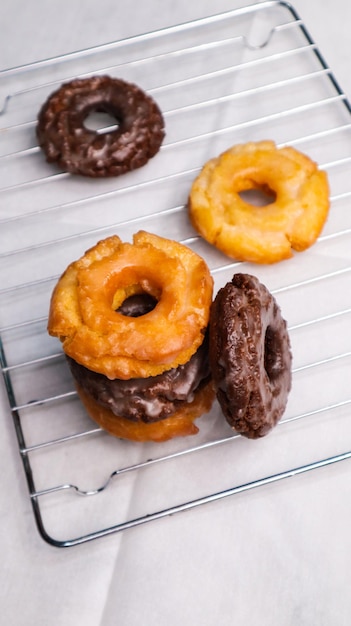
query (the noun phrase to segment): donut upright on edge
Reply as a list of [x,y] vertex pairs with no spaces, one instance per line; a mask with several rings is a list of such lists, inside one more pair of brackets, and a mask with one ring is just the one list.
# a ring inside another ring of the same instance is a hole
[[288,395],[291,388],[291,367],[292,359],[289,336],[286,323],[274,298],[265,286],[254,276],[239,273],[234,275],[232,280],[219,290],[212,305],[210,319],[210,365],[217,397],[227,422],[239,433],[253,439],[266,435],[277,423],[285,411]]
[[[95,76],[88,78],[76,79],[66,83],[49,96],[39,112],[36,131],[39,144],[44,152],[49,163],[57,163],[62,169],[74,174],[93,177],[117,176],[142,166],[158,152],[165,134],[163,116],[156,102],[139,87],[123,80],[105,76]],[[116,119],[117,128],[106,132],[97,132],[86,127],[84,123],[91,112],[106,112]]]

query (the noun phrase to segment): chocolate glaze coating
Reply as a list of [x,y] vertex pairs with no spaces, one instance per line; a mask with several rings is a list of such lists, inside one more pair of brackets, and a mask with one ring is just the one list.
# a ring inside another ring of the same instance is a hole
[[[164,137],[164,121],[160,110],[155,101],[137,86],[108,76],[96,76],[85,79],[76,79],[64,84],[48,98],[39,112],[36,132],[39,144],[45,153],[48,162],[55,162],[63,169],[71,173],[94,177],[116,176],[144,165],[159,149]],[[92,111],[102,111],[110,114],[117,120],[118,128],[109,132],[101,133],[88,129],[83,122]]]
[[81,388],[93,397],[98,403],[112,411],[115,415],[124,417],[134,422],[152,423],[170,416],[185,403],[193,401],[195,391],[208,382],[210,376],[208,354],[208,337],[187,363],[153,377],[124,380],[117,379],[111,380],[101,374],[91,371],[67,357],[73,377]]
[[246,274],[236,274],[229,283],[219,290],[211,308],[210,323],[210,365],[218,400],[229,424],[239,433],[250,438],[262,437],[274,427],[284,413],[291,384],[291,368],[292,358],[288,333],[286,323],[274,298],[267,288],[254,277]]
[[157,299],[149,294],[145,293],[135,294],[128,297],[121,305],[118,310],[118,312],[130,317],[138,317],[144,315],[150,311],[154,309],[157,303]]

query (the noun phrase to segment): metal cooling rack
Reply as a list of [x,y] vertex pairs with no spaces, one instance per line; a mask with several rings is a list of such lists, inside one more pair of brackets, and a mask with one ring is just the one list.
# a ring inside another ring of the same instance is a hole
[[[351,141],[350,105],[297,13],[285,2],[268,2],[0,73],[1,137],[1,366],[37,526],[44,539],[56,546],[67,547],[119,531],[350,458],[348,451],[350,392],[345,376],[351,361],[350,303],[351,246],[350,187]],[[67,264],[102,237],[117,232],[125,240],[140,228],[184,242],[206,258],[218,288],[238,270],[254,273],[273,291],[289,324],[294,358],[293,387],[284,419],[269,436],[255,443],[236,436],[225,423],[217,406],[199,421],[200,433],[195,437],[158,444],[137,444],[116,440],[94,426],[78,401],[58,343],[46,335],[46,322],[49,300],[54,283]],[[187,219],[186,200],[192,180],[205,161],[235,143],[268,138],[300,148],[329,172],[333,205],[321,238],[311,249],[286,262],[267,267],[233,263],[196,236]],[[168,135],[159,154],[141,169],[114,180],[92,181],[69,176],[46,164],[35,140],[35,119],[41,103],[60,83],[73,77],[105,72],[135,82],[155,97],[164,113]]]

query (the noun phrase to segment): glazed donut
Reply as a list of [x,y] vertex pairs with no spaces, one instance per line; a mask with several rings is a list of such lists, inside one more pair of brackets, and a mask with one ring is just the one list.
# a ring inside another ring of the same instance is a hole
[[[192,185],[189,197],[189,214],[192,224],[202,237],[227,255],[238,260],[260,263],[271,263],[290,258],[293,250],[302,251],[312,245],[320,234],[328,214],[329,206],[329,189],[327,176],[310,158],[291,147],[277,148],[273,140],[237,145],[206,163]],[[259,190],[269,202],[264,206],[253,206],[240,195],[251,190]]]
[[205,339],[193,356],[184,364],[152,377],[123,380],[116,378],[112,380],[101,374],[89,370],[72,359],[67,357],[71,372],[74,379],[80,388],[94,398],[98,404],[110,410],[115,415],[137,423],[151,424],[175,414],[178,409],[183,407],[185,401],[188,404],[192,402],[197,392],[210,378],[208,351],[208,333],[206,333]]
[[[209,369],[208,346],[208,333],[206,333],[205,340],[187,363],[153,377],[125,380],[116,379],[111,380],[102,375],[89,370],[67,357],[79,397],[92,419],[113,436],[138,441],[165,441],[176,436],[187,436],[196,434],[199,430],[194,420],[210,410],[214,397],[214,392]],[[124,308],[125,314],[132,316],[144,315],[148,311],[149,303],[140,298],[137,306],[129,301]]]
[[76,384],[79,397],[87,412],[94,421],[110,434],[118,438],[141,442],[150,441],[163,442],[176,437],[182,437],[196,435],[199,430],[198,426],[194,423],[196,419],[209,412],[213,403],[214,393],[212,383],[209,381],[194,392],[191,402],[184,402],[173,414],[159,421],[147,423],[141,421],[135,422],[123,417],[115,415],[110,409],[100,404],[88,393]]
[[277,303],[266,287],[253,276],[245,274],[235,274],[232,280],[219,290],[212,305],[210,319],[210,365],[217,397],[225,417],[229,424],[239,433],[249,438],[256,438],[264,436],[275,426],[284,413],[291,384],[291,366],[292,360],[288,330]]
[[[140,230],[133,238],[133,243],[124,243],[115,235],[99,242],[78,260],[70,264],[59,280],[52,294],[48,323],[48,333],[60,338],[66,354],[85,367],[108,377],[125,379],[154,376],[188,361],[203,341],[208,322],[210,305],[212,300],[213,279],[204,260],[188,248],[179,243]],[[127,298],[136,293],[147,294],[154,298],[157,304],[149,313],[135,318],[124,315],[118,310]]]
[[[63,169],[73,174],[95,177],[117,176],[140,167],[158,152],[164,137],[164,121],[160,110],[155,101],[137,86],[108,76],[95,76],[88,78],[76,79],[64,84],[49,97],[40,110],[36,131],[39,145],[44,152],[49,163],[56,163]],[[84,123],[91,112],[106,112],[117,120],[117,129],[102,133],[87,128]]]
[[[181,244],[140,230],[133,238],[133,243],[124,243],[116,235],[101,241],[85,253],[81,259],[70,264],[56,285],[51,300],[48,325],[48,333],[61,338],[65,353],[79,363],[110,378],[128,378],[153,376],[186,362],[202,343],[208,322],[210,304],[212,299],[213,280],[203,259]],[[147,314],[133,319],[117,311],[127,298],[136,293],[145,293],[157,300],[157,306]]]

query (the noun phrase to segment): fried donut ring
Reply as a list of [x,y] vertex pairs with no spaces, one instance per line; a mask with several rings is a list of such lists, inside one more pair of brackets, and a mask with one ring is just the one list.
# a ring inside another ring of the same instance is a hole
[[199,429],[194,423],[195,420],[210,410],[213,402],[214,394],[213,386],[211,380],[195,392],[194,398],[191,403],[186,403],[169,417],[153,423],[133,422],[126,418],[117,416],[109,409],[99,404],[87,393],[81,387],[76,386],[79,397],[91,418],[110,434],[117,437],[141,442],[146,441],[163,442],[175,437],[188,436],[197,434]]
[[[203,341],[208,322],[212,295],[213,281],[205,261],[184,245],[140,230],[133,238],[133,243],[124,243],[116,235],[101,241],[70,265],[58,281],[51,298],[48,325],[48,333],[60,338],[66,354],[82,365],[111,379],[117,378],[124,379],[154,376],[188,361]],[[125,299],[135,293],[147,293],[157,300],[155,308],[146,314],[136,318],[127,316],[117,311]]]
[[[208,241],[230,257],[240,260],[261,263],[271,263],[290,258],[293,250],[300,251],[304,250],[313,244],[319,235],[327,217],[329,208],[329,187],[326,173],[318,169],[317,165],[305,155],[291,147],[277,148],[273,141],[262,141],[235,146],[205,164],[202,170],[193,183],[189,198],[189,213],[191,222],[197,231]],[[252,189],[256,189],[275,198],[264,207],[255,206],[245,201],[239,194]]]
[[[137,86],[108,76],[94,76],[89,78],[77,79],[65,83],[49,97],[40,110],[36,132],[39,144],[45,153],[48,162],[55,162],[63,169],[71,173],[94,177],[116,176],[144,165],[159,149],[164,137],[164,121],[160,110],[155,101]],[[108,113],[117,119],[118,128],[101,134],[84,126],[84,121],[92,111]]]
[[232,281],[219,290],[213,303],[210,318],[210,364],[217,397],[228,423],[239,433],[249,438],[262,437],[273,428],[284,413],[291,384],[291,365],[292,359],[288,331],[277,303],[266,287],[259,282],[256,277],[245,274],[234,274]]

